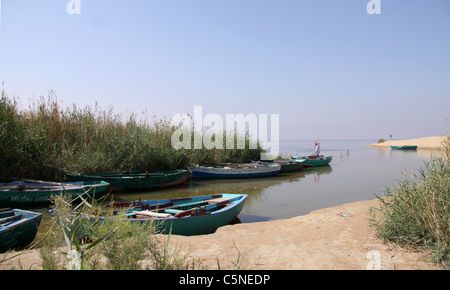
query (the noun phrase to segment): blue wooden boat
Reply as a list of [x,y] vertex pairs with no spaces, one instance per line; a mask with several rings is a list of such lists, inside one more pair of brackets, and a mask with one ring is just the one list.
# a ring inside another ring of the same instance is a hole
[[333,158],[332,156],[324,157],[326,156],[321,155],[315,156],[317,155],[310,155],[312,156],[292,157],[291,157],[293,161],[304,161],[304,167],[311,167],[326,166],[330,164]]
[[130,221],[141,222],[153,221],[160,233],[167,234],[171,231],[172,234],[181,235],[197,235],[213,233],[220,227],[229,224],[241,211],[244,206],[248,196],[244,194],[228,194],[224,193],[215,195],[185,198],[148,201],[141,201],[129,203],[115,203],[107,206],[118,208],[128,208],[125,210],[119,210],[114,213],[117,215],[127,215]]
[[0,207],[14,207],[44,205],[50,204],[52,195],[61,195],[63,192],[69,194],[72,199],[74,199],[79,196],[83,196],[83,198],[93,198],[97,199],[106,195],[109,184],[101,181],[95,182],[64,182],[64,183],[44,181],[24,179],[22,179],[0,184]]
[[394,150],[417,150],[417,147],[419,146],[404,145],[406,146],[391,146],[391,149]]
[[42,217],[42,213],[36,213],[17,209],[11,210],[0,210],[0,254],[10,250],[19,250],[30,244],[34,239],[37,233]]
[[254,162],[256,163],[234,164],[226,164],[215,166],[205,166],[193,165],[187,167],[192,176],[197,179],[230,179],[251,178],[255,178],[272,176],[278,174],[282,167],[278,164],[262,164]]

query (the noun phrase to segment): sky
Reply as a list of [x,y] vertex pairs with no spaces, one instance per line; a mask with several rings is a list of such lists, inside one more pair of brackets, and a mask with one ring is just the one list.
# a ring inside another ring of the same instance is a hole
[[6,95],[18,97],[23,107],[52,90],[63,105],[113,107],[115,113],[146,115],[169,119],[179,113],[193,114],[195,106],[201,106],[204,115],[215,114],[256,114],[279,115],[279,135],[282,140],[368,139],[389,138],[399,139],[443,135],[450,127],[450,8],[449,0],[377,0],[374,8],[380,8],[379,14],[368,14],[369,0],[110,0],[1,0],[0,37],[0,80]]

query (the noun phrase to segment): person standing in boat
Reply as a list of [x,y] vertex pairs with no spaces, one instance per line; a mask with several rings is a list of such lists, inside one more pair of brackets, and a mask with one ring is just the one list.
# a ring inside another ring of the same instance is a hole
[[314,153],[317,157],[318,156],[320,155],[320,143],[315,141],[314,144],[315,142]]

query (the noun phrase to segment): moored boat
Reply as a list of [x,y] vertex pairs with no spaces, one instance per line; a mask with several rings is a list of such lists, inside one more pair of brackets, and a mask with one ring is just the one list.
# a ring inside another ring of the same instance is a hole
[[105,182],[101,181],[86,182],[82,181],[76,182],[54,182],[26,179],[20,179],[5,183],[0,183],[0,207],[14,207],[50,204],[52,196],[64,193],[68,194],[73,199],[79,196],[86,198],[93,198],[97,199],[106,195],[109,184]]
[[[157,231],[164,234],[189,235],[195,235],[208,234],[215,231],[220,227],[229,224],[241,211],[245,204],[248,195],[242,194],[232,194],[225,193],[215,195],[162,200],[146,201],[141,201],[129,203],[115,203],[107,205],[116,209],[115,215],[126,215],[129,221],[136,222],[146,222],[151,221],[155,223]],[[121,210],[119,208],[126,208]]]
[[281,166],[280,171],[280,173],[284,173],[291,172],[300,171],[304,166],[304,160],[293,161],[293,160],[282,161],[278,160],[273,160],[275,161],[260,161],[260,163],[267,164],[277,164]]
[[188,166],[187,168],[194,178],[201,179],[201,178],[210,179],[228,179],[251,178],[255,178],[272,176],[278,174],[282,167],[278,164],[264,164],[256,163],[234,164],[230,163],[216,166],[204,166],[196,165]]
[[310,167],[325,166],[330,164],[333,158],[332,156],[328,156],[326,157],[322,155],[310,155],[312,156],[292,157],[291,157],[293,161],[299,161],[304,160],[304,167]]
[[4,210],[0,210],[0,253],[3,253],[9,250],[19,250],[30,244],[34,239],[37,233],[42,217],[42,213],[38,213],[16,209],[10,210],[9,208]]
[[187,181],[188,174],[187,170],[173,170],[175,171],[155,172],[152,173],[141,171],[113,172],[89,174],[66,174],[66,179],[70,181],[104,181],[110,184],[111,191],[143,190],[141,189],[161,188],[181,184]]
[[391,146],[391,149],[394,150],[417,150],[417,147],[419,146],[405,145],[403,146]]

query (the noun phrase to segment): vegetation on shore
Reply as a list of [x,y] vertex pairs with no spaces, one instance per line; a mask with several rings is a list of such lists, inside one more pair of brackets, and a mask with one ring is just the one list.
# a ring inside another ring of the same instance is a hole
[[450,268],[450,136],[443,143],[445,151],[441,154],[432,156],[431,160],[410,179],[404,178],[393,190],[387,189],[385,196],[379,196],[381,209],[374,209],[372,221],[376,228],[377,235],[383,239],[404,246],[410,246],[416,248],[421,248],[431,252],[430,256],[432,260],[445,268]]
[[169,121],[163,119],[151,122],[146,119],[140,121],[134,113],[126,119],[121,114],[114,114],[112,108],[103,109],[98,106],[81,108],[75,106],[62,108],[54,94],[50,92],[47,99],[42,97],[26,110],[20,110],[17,99],[8,97],[2,89],[0,105],[0,155],[2,159],[0,166],[0,179],[17,177],[59,181],[63,179],[65,172],[87,173],[132,170],[161,171],[183,169],[190,164],[213,164],[229,162],[248,162],[259,159],[262,150],[258,143],[257,149],[249,149],[249,136],[235,136],[235,145],[238,138],[245,138],[246,149],[216,150],[201,149],[195,150],[180,149],[176,150],[172,147],[171,138],[177,127],[172,126]]
[[[130,221],[126,215],[116,214],[114,207],[105,207],[100,200],[89,202],[80,197],[77,202],[72,201],[69,196],[64,194],[52,197],[53,211],[53,224],[42,239],[37,242],[43,270],[178,270],[209,269],[200,262],[192,258],[178,246],[170,245],[171,233],[166,235],[158,234],[154,220],[143,222]],[[243,254],[235,247],[238,253],[236,262],[232,262],[235,269],[243,269]],[[221,269],[219,261],[216,268]]]

